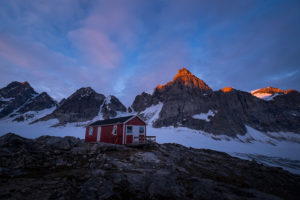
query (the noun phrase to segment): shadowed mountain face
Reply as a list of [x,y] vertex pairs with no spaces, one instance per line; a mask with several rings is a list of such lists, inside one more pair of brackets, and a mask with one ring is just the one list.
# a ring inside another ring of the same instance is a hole
[[213,91],[202,81],[183,68],[178,73],[172,81],[163,86],[158,86],[154,91],[152,95],[145,93],[137,96],[131,106],[133,110],[139,113],[143,116],[143,111],[160,102],[164,104],[159,114],[159,118],[153,122],[153,126],[157,127],[170,126],[181,126],[204,131],[216,134],[223,134],[231,136],[236,136],[236,134],[246,134],[246,124],[263,132],[270,131],[286,131],[300,133],[300,94],[296,91],[290,91],[276,97],[271,101],[266,101],[258,98],[247,92],[236,90],[230,87],[224,88],[218,91]]
[[[29,120],[29,122],[34,123],[41,121],[47,121],[51,119],[58,119],[58,125],[62,125],[73,122],[87,122],[97,117],[106,119],[116,117],[119,112],[127,112],[126,108],[115,96],[111,95],[106,97],[102,94],[99,94],[89,87],[79,89],[66,99],[63,99],[59,104],[49,96],[46,92],[38,93],[30,86],[28,82],[23,82],[23,83],[15,81],[0,90],[0,118],[8,116],[14,121],[20,122]],[[44,114],[38,111],[47,111],[44,109],[50,109]]]
[[52,119],[58,119],[59,121],[58,125],[63,125],[67,123],[76,122],[83,122],[88,121],[93,119],[100,114],[106,119],[111,118],[116,116],[118,111],[122,112],[126,112],[126,108],[116,97],[112,96],[105,97],[103,94],[99,94],[89,87],[81,88],[74,93],[69,97],[67,99],[63,99],[59,104],[57,108],[50,114],[43,117],[34,122],[42,121],[46,121]]
[[1,89],[0,90],[0,107],[1,109],[0,114],[0,118],[4,117],[10,114],[16,109],[22,105],[28,100],[32,98],[37,94],[27,82],[25,82],[21,83],[16,81],[11,83],[5,87]]
[[173,199],[188,200],[197,199],[271,199],[299,199],[300,176],[288,172],[279,168],[271,167],[259,164],[254,161],[241,160],[224,153],[211,150],[189,148],[176,144],[149,144],[141,146],[129,146],[99,143],[95,144],[88,144],[78,138],[70,137],[63,137],[44,136],[34,139],[27,139],[11,133],[0,137],[0,181],[0,199],[7,199]]
[[18,121],[23,121],[25,117],[21,114],[31,111],[40,111],[45,109],[50,108],[56,105],[56,101],[51,98],[48,94],[44,92],[40,94],[34,91],[34,89],[30,86],[28,82],[24,82],[22,83],[15,81],[0,90],[0,118],[7,116],[13,117],[17,116],[15,119]]
[[[238,134],[242,135],[246,133],[246,126],[250,126],[260,131],[267,132],[291,132],[300,133],[300,93],[294,90],[282,90],[270,87],[254,91],[252,93],[236,90],[234,88],[228,87],[218,91],[213,91],[206,83],[195,76],[184,67],[174,76],[173,80],[164,85],[157,86],[152,94],[143,93],[135,98],[130,110],[136,112],[142,116],[155,116],[146,114],[153,106],[162,105],[158,111],[156,119],[151,121],[154,127],[174,126],[176,127],[180,126],[200,130],[218,135],[224,134],[229,136],[234,137]],[[115,117],[121,112],[126,112],[126,108],[116,97],[111,95],[106,97],[102,94],[97,93],[90,87],[79,89],[69,97],[63,100],[58,104],[46,93],[37,94],[28,83],[13,82],[4,88],[0,89],[0,118],[8,116],[13,117],[13,121],[23,121],[30,118],[33,123],[40,121],[47,121],[51,119],[58,119],[57,125],[63,125],[74,122],[87,122],[92,120],[96,117],[106,119]],[[54,108],[49,110],[48,114],[34,118],[33,114],[27,112],[36,111],[40,111],[49,108]],[[269,94],[268,98],[256,98],[257,94]]]

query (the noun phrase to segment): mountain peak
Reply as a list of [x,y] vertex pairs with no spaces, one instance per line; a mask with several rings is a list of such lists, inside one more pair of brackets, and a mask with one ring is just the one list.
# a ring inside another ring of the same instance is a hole
[[12,89],[19,87],[31,88],[30,84],[26,81],[24,82],[23,82],[14,81],[10,83],[5,87],[9,88],[13,88]]
[[184,67],[183,68],[178,70],[178,72],[175,76],[174,79],[178,78],[176,77],[184,76],[193,75],[191,72]]
[[91,87],[83,87],[79,89],[74,92],[69,98],[73,98],[78,96],[85,97],[85,96],[89,96],[96,93]]
[[234,88],[230,87],[225,87],[222,89],[220,90],[224,92],[224,93],[228,93],[229,92],[234,91]]
[[177,74],[176,74],[171,82],[172,83],[180,83],[186,86],[197,88],[203,90],[211,90],[211,88],[203,81],[194,75],[188,70],[185,68],[181,68],[183,69],[179,69]]
[[187,86],[193,88],[199,89],[205,91],[212,91],[212,89],[203,81],[191,73],[190,71],[183,67],[183,68],[178,70],[178,73],[174,76],[173,80],[164,85],[158,85],[155,89],[160,91],[167,87],[174,85],[178,85],[176,84]]
[[282,93],[286,94],[293,91],[296,91],[292,89],[286,90],[282,90],[278,88],[272,87],[264,87],[266,88],[262,88],[255,90],[251,91],[250,93],[255,96],[257,95],[255,94],[269,94]]

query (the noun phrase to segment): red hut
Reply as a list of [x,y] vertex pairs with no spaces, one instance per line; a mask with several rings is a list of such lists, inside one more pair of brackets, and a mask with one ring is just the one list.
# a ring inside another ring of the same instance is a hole
[[117,144],[124,144],[141,143],[145,143],[146,133],[146,122],[141,119],[140,117],[136,116],[127,116],[125,117],[115,118],[113,119],[101,120],[93,122],[86,126],[86,130],[85,139],[86,142],[101,142]]

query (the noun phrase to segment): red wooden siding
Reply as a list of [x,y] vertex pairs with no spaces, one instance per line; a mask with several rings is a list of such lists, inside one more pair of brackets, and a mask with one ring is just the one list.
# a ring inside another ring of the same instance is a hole
[[[88,142],[96,142],[97,138],[97,132],[98,128],[96,127],[86,127],[85,141]],[[93,128],[93,134],[91,135],[89,135],[89,128]]]
[[127,125],[146,125],[144,122],[137,117],[136,117],[132,119],[125,124]]
[[101,136],[100,141],[103,142],[117,144],[122,144],[123,138],[123,126],[124,125],[120,124],[118,125],[117,126],[117,135],[115,135],[112,133],[114,125],[112,125],[102,126],[101,132]]
[[133,143],[133,135],[127,135],[127,137],[126,144],[130,144]]
[[126,144],[130,144],[133,143],[133,135],[127,135],[127,132],[126,125],[140,126],[144,126],[145,134],[146,137],[146,123],[137,117],[135,117],[129,121],[125,124],[125,127],[126,141],[125,140]]
[[118,141],[117,139],[117,144],[123,144],[123,124],[118,124],[117,133]]
[[[146,123],[137,117],[135,117],[129,121],[125,123],[125,127],[121,124],[114,124],[117,125],[117,136],[112,133],[114,125],[105,125],[101,126],[101,132],[100,142],[110,143],[117,144],[123,144],[123,131],[125,131],[124,133],[125,137],[124,138],[124,142],[125,144],[129,144],[133,142],[133,135],[126,135],[126,125],[140,126],[144,126],[145,134],[146,136]],[[86,127],[85,136],[85,141],[88,142],[97,142],[97,138],[98,130],[100,126],[96,126],[94,127]],[[93,134],[89,136],[89,128],[93,128]]]

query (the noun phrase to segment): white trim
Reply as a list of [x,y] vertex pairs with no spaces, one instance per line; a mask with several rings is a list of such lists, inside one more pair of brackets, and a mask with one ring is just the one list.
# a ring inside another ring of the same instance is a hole
[[[117,135],[118,125],[113,125],[112,135],[118,136]],[[117,133],[114,133],[115,132]]]
[[136,117],[136,115],[133,116],[124,122],[125,124],[129,121]]
[[139,126],[139,134],[141,134],[140,129],[142,127],[143,127],[143,133],[141,133],[145,135],[145,126],[143,124],[143,126]]
[[[88,134],[89,136],[93,136],[93,127],[89,127]],[[92,131],[91,133],[89,132]]]
[[126,132],[125,137],[125,144],[127,144],[127,127],[126,123],[124,123],[125,127],[125,134]]
[[[126,133],[129,135],[133,135],[133,126],[136,126],[134,125],[126,125]],[[130,127],[132,128],[132,132],[130,133],[127,132],[127,128]]]
[[133,118],[138,117],[141,121],[145,123],[146,126],[147,124],[147,123],[137,115],[134,115],[134,116],[125,121],[124,123],[126,123],[133,119]]
[[[91,126],[90,124],[97,122],[95,121],[96,122],[91,122],[87,125],[84,127],[90,127],[101,126],[105,126],[114,125],[123,124],[121,123],[123,122],[119,122],[111,124],[96,125]],[[137,115],[133,115],[133,116],[124,122],[123,123],[124,124],[136,117],[138,117],[141,121],[145,123],[146,126],[147,124],[147,123]],[[100,121],[102,120],[97,120]]]
[[89,127],[102,126],[107,126],[114,125],[123,124],[119,122],[119,123],[108,124],[98,125],[89,126]]
[[100,126],[98,126],[97,135],[97,142],[100,142],[101,140],[101,131],[102,127]]
[[122,143],[125,144],[125,123],[123,123],[123,136],[122,140],[123,138]]

